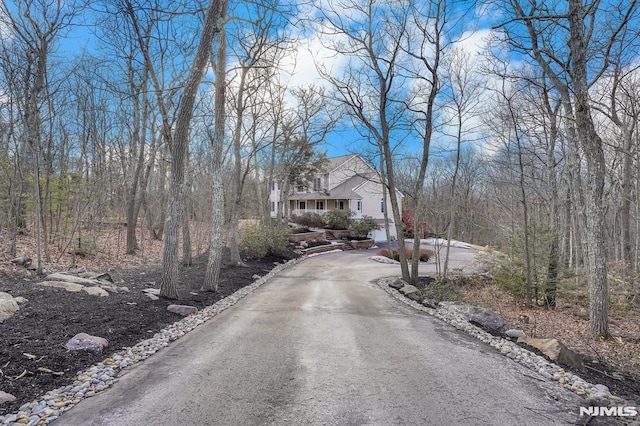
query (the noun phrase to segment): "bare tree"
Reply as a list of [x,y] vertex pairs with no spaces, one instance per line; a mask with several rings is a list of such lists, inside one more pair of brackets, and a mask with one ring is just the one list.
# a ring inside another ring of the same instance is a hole
[[11,43],[18,43],[23,56],[22,70],[25,97],[22,104],[24,133],[33,156],[34,196],[36,209],[35,220],[37,249],[36,270],[38,274],[42,274],[42,242],[46,243],[46,231],[43,239],[43,216],[42,195],[40,185],[41,160],[40,156],[44,137],[43,130],[43,115],[42,110],[48,106],[47,92],[47,84],[49,72],[49,59],[58,37],[71,23],[77,12],[74,5],[61,1],[29,0],[17,3],[14,7],[10,7],[5,0],[0,3],[0,26],[7,28],[2,32],[11,36]]
[[505,3],[505,9],[510,15],[500,27],[504,30],[510,45],[525,52],[541,67],[563,99],[563,107],[573,133],[570,137],[585,156],[587,182],[584,205],[585,261],[589,285],[591,333],[596,336],[608,336],[608,290],[605,233],[605,214],[603,200],[605,173],[605,160],[602,140],[595,128],[590,101],[589,89],[611,65],[611,49],[638,11],[638,2],[634,1],[619,5],[569,0],[565,4],[545,3],[526,3],[515,0],[510,0]]
[[211,235],[208,260],[205,278],[201,289],[209,291],[217,291],[219,283],[219,276],[222,264],[224,220],[224,208],[223,167],[224,158],[223,153],[226,115],[225,111],[226,97],[226,31],[224,25],[227,18],[227,0],[222,0],[219,4],[217,13],[219,21],[222,24],[217,34],[216,43],[215,60],[213,66],[215,74],[214,126],[213,132],[209,132],[209,139],[212,149],[211,164],[212,204]]

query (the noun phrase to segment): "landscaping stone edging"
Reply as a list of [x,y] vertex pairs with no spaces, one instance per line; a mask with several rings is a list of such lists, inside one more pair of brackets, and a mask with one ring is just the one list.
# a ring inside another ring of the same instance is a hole
[[603,392],[604,385],[599,384],[595,385],[587,382],[576,374],[567,371],[558,365],[550,362],[543,357],[523,348],[515,343],[504,338],[495,336],[468,322],[461,314],[442,306],[435,309],[427,307],[403,295],[400,291],[388,285],[399,279],[396,277],[378,279],[376,283],[389,294],[402,302],[441,320],[459,330],[491,346],[503,355],[534,371],[550,381],[555,382],[564,388],[587,399],[586,403],[593,401],[596,405],[609,406],[624,406],[630,403],[634,404],[634,401],[628,401],[610,394],[608,388]]
[[76,379],[72,384],[49,391],[38,399],[22,405],[18,412],[6,414],[0,417],[0,425],[6,426],[15,424],[31,426],[47,425],[53,422],[61,415],[76,405],[83,399],[93,396],[107,389],[119,380],[118,376],[127,368],[146,359],[168,345],[235,304],[269,281],[280,272],[305,260],[309,256],[304,256],[276,266],[267,274],[223,299],[209,306],[162,329],[152,337],[142,341],[133,346],[114,353],[109,357],[85,370],[79,371],[76,375]]

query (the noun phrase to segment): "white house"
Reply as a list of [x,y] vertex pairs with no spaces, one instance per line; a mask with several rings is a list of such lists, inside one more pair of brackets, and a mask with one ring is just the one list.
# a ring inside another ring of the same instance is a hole
[[[384,214],[383,189],[379,173],[360,156],[353,154],[328,159],[324,167],[305,185],[295,188],[288,197],[288,207],[287,211],[289,215],[299,215],[307,213],[316,213],[321,214],[331,209],[352,210],[354,220],[365,216],[371,216],[379,222],[381,229],[375,232],[374,239],[379,240],[386,240],[386,232],[384,228]],[[278,186],[274,185],[271,190],[270,199],[272,217],[276,216],[277,206],[281,201],[281,195]],[[387,194],[387,207],[389,211],[390,230],[392,237],[397,238],[394,219],[389,198]],[[399,208],[402,212],[402,194],[398,191]]]

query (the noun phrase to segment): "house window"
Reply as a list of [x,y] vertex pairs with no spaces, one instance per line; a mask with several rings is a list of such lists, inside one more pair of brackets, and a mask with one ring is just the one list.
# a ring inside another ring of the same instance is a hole
[[313,183],[313,190],[316,191],[320,191],[322,188],[322,182],[320,177],[315,177]]
[[324,210],[324,201],[316,201],[316,210]]
[[344,210],[344,201],[342,200],[338,200],[340,201],[336,201],[336,208],[340,210]]
[[297,192],[304,192],[304,185],[300,184],[302,185],[298,185],[297,188]]
[[381,200],[381,213],[384,213],[384,200]]
[[299,209],[302,210],[306,210],[306,202],[304,201],[300,201],[299,204]]
[[359,200],[357,202],[357,211],[360,212],[362,211],[362,202],[363,201]]
[[274,212],[275,210],[275,202],[272,201],[271,204],[271,211]]
[[271,190],[273,191],[277,190],[277,185],[274,181],[271,185]]

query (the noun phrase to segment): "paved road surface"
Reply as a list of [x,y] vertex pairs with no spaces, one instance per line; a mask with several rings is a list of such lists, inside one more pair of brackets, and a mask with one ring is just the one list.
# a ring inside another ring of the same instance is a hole
[[131,369],[108,391],[83,401],[59,419],[56,425],[304,425],[543,425],[572,423],[576,418],[578,398],[554,385],[543,381],[534,373],[499,355],[491,348],[396,300],[370,281],[377,277],[398,275],[398,267],[369,260],[370,253],[344,252],[314,257],[286,271],[245,299],[144,362]]

